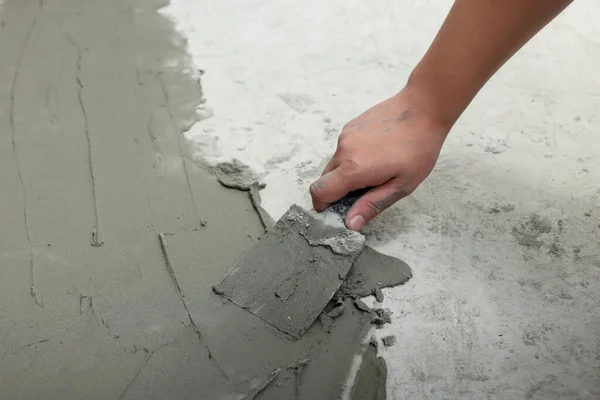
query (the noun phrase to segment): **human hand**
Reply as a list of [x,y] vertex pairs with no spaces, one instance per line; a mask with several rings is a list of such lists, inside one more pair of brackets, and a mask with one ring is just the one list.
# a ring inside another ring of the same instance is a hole
[[399,200],[411,194],[431,172],[437,160],[450,126],[437,120],[424,96],[407,87],[395,96],[371,108],[347,124],[340,135],[336,152],[324,169],[322,176],[309,187],[315,211],[320,212],[353,190],[371,187],[352,207],[346,217],[346,227],[357,231],[383,211]]

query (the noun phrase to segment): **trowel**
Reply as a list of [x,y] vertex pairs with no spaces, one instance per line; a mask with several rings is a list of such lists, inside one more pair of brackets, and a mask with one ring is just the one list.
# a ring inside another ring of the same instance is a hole
[[359,233],[347,229],[344,223],[345,217],[350,208],[368,189],[364,189],[352,192],[320,214],[308,211],[294,204],[258,242],[229,270],[221,281],[213,287],[214,292],[226,298],[238,306],[257,316],[295,340],[300,338],[318,317],[346,278],[351,267],[363,250],[366,239]]

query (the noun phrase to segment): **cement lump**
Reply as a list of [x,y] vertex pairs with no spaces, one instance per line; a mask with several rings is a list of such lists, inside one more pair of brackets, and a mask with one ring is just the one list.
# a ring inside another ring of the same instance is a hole
[[264,189],[267,185],[255,182],[250,185],[249,190],[250,199],[254,208],[258,214],[262,224],[266,231],[275,225],[275,221],[273,219],[264,209],[261,204],[262,200],[260,194],[260,190]]
[[385,347],[390,347],[396,344],[397,339],[396,336],[392,335],[390,335],[382,338],[382,341]]
[[366,246],[354,264],[346,279],[340,288],[338,295],[344,297],[352,297],[356,298],[370,296],[379,289],[383,288],[394,287],[406,283],[412,276],[412,270],[406,263],[398,259],[380,253],[368,246]]
[[249,191],[253,183],[258,182],[258,174],[245,164],[234,158],[231,162],[224,162],[217,164],[211,168],[211,171],[222,185],[229,188],[245,191]]

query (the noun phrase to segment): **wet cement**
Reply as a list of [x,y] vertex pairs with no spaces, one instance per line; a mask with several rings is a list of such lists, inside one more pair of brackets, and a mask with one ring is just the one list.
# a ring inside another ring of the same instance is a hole
[[352,390],[352,399],[371,400],[384,400],[387,398],[385,388],[378,383],[387,378],[387,367],[385,361],[377,354],[378,350],[375,343],[371,342],[368,346],[363,356],[363,360],[358,373],[355,385]]
[[388,256],[377,251],[366,245],[363,251],[354,264],[340,290],[341,295],[359,298],[374,295],[380,303],[383,299],[382,288],[388,288],[398,286],[407,282],[412,276],[412,269],[404,262],[396,258]]
[[[275,370],[280,370],[276,379],[255,398],[264,399],[337,399],[346,380],[354,355],[360,351],[362,343],[369,332],[371,316],[356,309],[349,298],[345,303],[345,311],[338,316],[327,333],[318,322],[314,324],[296,341],[291,341],[289,337],[261,319],[225,299],[211,290],[212,285],[219,280],[237,260],[235,252],[228,251],[227,243],[218,243],[211,247],[204,246],[206,236],[214,233],[207,230],[181,231],[166,236],[168,257],[181,288],[181,297],[202,335],[203,341],[210,350],[214,362],[230,382],[254,382],[260,386]],[[212,396],[217,396],[223,388],[215,385],[204,389]],[[376,383],[385,388],[385,379]],[[305,365],[298,369],[298,362]],[[300,375],[301,384],[297,384]]]
[[229,188],[245,191],[249,191],[252,184],[258,182],[258,175],[248,166],[242,163],[238,160],[235,159],[229,162],[224,162],[217,164],[209,169],[222,185]]
[[[203,101],[199,75],[190,67],[182,39],[173,33],[172,25],[156,12],[164,1],[110,0],[100,2],[69,0],[27,1],[7,1],[0,15],[0,205],[0,261],[3,273],[0,282],[0,381],[3,397],[14,399],[106,399],[197,398],[199,393],[206,399],[252,398],[263,399],[337,399],[355,356],[368,332],[371,315],[355,308],[350,297],[327,333],[316,323],[295,343],[269,324],[214,294],[211,288],[265,231],[246,193],[226,189],[198,165],[188,161],[182,134],[196,119],[196,109]],[[340,243],[317,240],[312,243],[340,252]],[[384,376],[368,384],[386,388]]]
[[265,230],[272,228],[275,224],[274,220],[266,211],[262,206],[262,200],[260,192],[266,185],[255,182],[249,186],[249,193],[250,199],[254,208],[258,214]]
[[1,214],[0,233],[2,277],[0,281],[0,382],[3,398],[20,399],[192,398],[223,374],[210,361],[167,270],[157,233],[201,228],[211,232],[201,245],[210,247],[216,241],[228,242],[229,252],[243,251],[264,231],[245,194],[225,190],[212,177],[187,160],[181,134],[195,119],[195,109],[202,101],[198,79],[188,68],[183,39],[173,34],[172,25],[155,11],[164,1],[102,1],[51,0],[45,1],[6,1],[0,15],[0,193]]
[[354,262],[363,250],[365,239],[360,233],[349,231],[342,227],[330,227],[297,205],[293,205],[243,258],[235,263],[221,281],[213,287],[214,291],[269,323],[281,331],[297,339],[310,327],[342,284]]

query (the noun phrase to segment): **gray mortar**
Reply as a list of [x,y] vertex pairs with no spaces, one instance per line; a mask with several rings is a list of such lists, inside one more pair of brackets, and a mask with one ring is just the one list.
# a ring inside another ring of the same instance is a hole
[[248,191],[254,183],[258,181],[258,174],[248,166],[236,159],[231,160],[233,161],[220,163],[210,168],[211,171],[222,185],[229,188],[245,191]]
[[269,377],[268,377],[255,388],[251,389],[249,393],[246,394],[243,398],[243,400],[253,400],[257,398],[261,393],[269,387],[278,376],[281,370],[282,369],[276,369],[271,373]]
[[390,335],[382,338],[382,343],[383,343],[385,347],[390,347],[396,344],[397,339],[396,336],[392,335]]
[[354,264],[345,281],[340,288],[339,292],[339,296],[364,297],[371,295],[377,289],[393,287],[406,283],[412,276],[411,268],[404,262],[395,258],[380,253],[366,245],[361,254]]
[[380,329],[386,324],[391,322],[391,314],[389,310],[388,309],[384,309],[378,308],[379,309],[375,309],[375,314],[370,322],[375,325],[379,329]]
[[[255,392],[261,400],[295,398],[296,382],[285,368],[272,380],[271,372],[309,356],[311,363],[302,370],[301,399],[336,398],[354,357],[368,331],[370,317],[354,309],[349,300],[328,333],[315,323],[295,344],[261,320],[212,294],[211,288],[265,231],[244,194],[226,189],[188,159],[189,148],[181,133],[199,118],[195,111],[204,101],[198,74],[183,72],[194,69],[186,53],[185,42],[156,10],[167,3],[162,0],[77,1],[71,0],[31,1],[6,0],[0,15],[0,132],[5,133],[0,148],[2,222],[0,229],[2,276],[0,283],[0,376],[3,398],[102,399],[196,398],[221,399],[238,398]],[[241,171],[242,179],[228,185],[249,190],[257,177]]]
[[265,211],[261,204],[262,200],[260,194],[260,190],[264,189],[266,186],[265,184],[261,184],[257,182],[255,182],[250,185],[249,190],[249,194],[252,204],[254,208],[258,214],[265,229],[268,230],[274,226],[275,222],[271,216]]
[[359,299],[354,299],[353,303],[357,309],[363,312],[367,312],[369,313],[373,311],[373,309],[371,308],[363,301]]
[[383,302],[384,298],[383,292],[379,286],[376,286],[373,290],[373,295],[375,296],[376,300],[376,301],[380,303]]
[[300,337],[317,318],[342,283],[340,277],[344,278],[364,247],[364,236],[344,229],[326,226],[300,207],[294,205],[280,219],[242,259],[233,265],[231,269],[219,283],[213,288],[215,292],[273,325],[278,329],[296,339]]
[[386,400],[385,382],[387,381],[387,367],[385,361],[377,355],[377,347],[376,342],[370,342],[363,356],[363,359],[351,395],[352,400]]
[[[0,142],[1,200],[3,215],[0,230],[2,277],[0,284],[0,378],[3,398],[94,399],[193,398],[211,382],[213,398],[234,397],[248,389],[231,385],[210,359],[199,328],[204,318],[191,315],[184,306],[185,285],[171,278],[161,251],[157,233],[199,229],[212,233],[201,243],[204,248],[226,240],[232,253],[243,250],[249,236],[258,237],[264,231],[249,205],[247,195],[226,190],[203,171],[186,161],[187,145],[180,132],[196,118],[195,109],[203,100],[198,76],[182,72],[191,64],[183,43],[168,20],[156,12],[168,2],[161,0],[78,1],[74,0],[26,1],[8,0],[0,13]],[[243,237],[232,235],[220,227],[244,233]]]
[[[185,232],[179,232],[166,236],[168,257],[181,289],[183,299],[215,361],[229,378],[238,382],[246,382],[254,386],[264,381],[265,372],[281,368],[277,381],[267,387],[258,397],[263,400],[296,399],[296,376],[294,371],[289,371],[286,367],[308,358],[311,362],[302,370],[300,400],[323,399],[336,399],[346,378],[355,354],[361,351],[361,344],[369,331],[371,315],[357,311],[349,299],[344,302],[345,311],[335,319],[328,332],[323,329],[320,323],[313,324],[299,340],[293,342],[285,335],[252,314],[212,293],[211,283],[221,278],[239,256],[229,250],[227,243],[215,243],[213,247],[207,247],[202,244],[216,233],[208,229],[208,224],[207,229]],[[231,232],[232,239],[236,241],[246,237],[244,232]],[[248,240],[240,246],[246,251],[254,244]],[[218,227],[221,231],[225,233],[226,227]],[[247,387],[243,393],[250,393]]]

